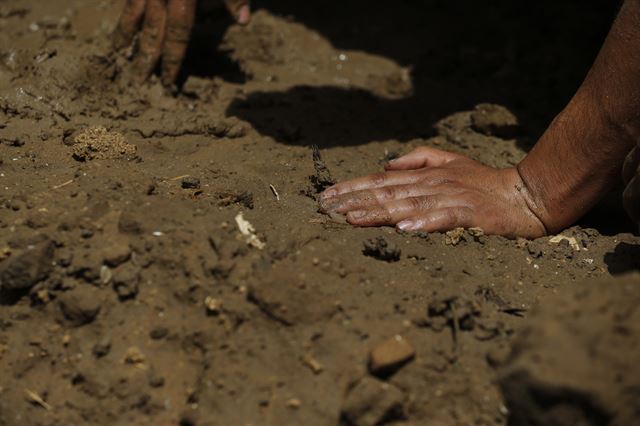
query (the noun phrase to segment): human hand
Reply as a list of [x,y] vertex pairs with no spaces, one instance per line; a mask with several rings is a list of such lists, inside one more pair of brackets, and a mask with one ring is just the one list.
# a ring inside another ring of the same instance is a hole
[[336,184],[325,191],[321,196],[321,205],[325,210],[345,214],[349,223],[358,226],[370,226],[393,225],[404,231],[446,231],[458,227],[480,227],[488,234],[497,234],[513,237],[519,236],[534,238],[546,235],[545,226],[532,211],[535,201],[531,198],[516,169],[495,169],[481,164],[464,156],[431,148],[422,147],[387,164],[384,172]]
[[623,167],[623,180],[627,186],[623,194],[624,205],[627,212],[636,223],[640,226],[640,146],[636,146],[627,156]]
[[[172,85],[176,80],[185,55],[195,20],[197,0],[127,0],[114,35],[114,47],[120,49],[129,45],[138,31],[140,31],[140,49],[134,65],[135,70],[141,80],[145,80],[153,71],[158,62],[162,59],[162,83],[167,86]],[[247,24],[250,19],[250,0],[224,0],[225,5],[238,23]]]

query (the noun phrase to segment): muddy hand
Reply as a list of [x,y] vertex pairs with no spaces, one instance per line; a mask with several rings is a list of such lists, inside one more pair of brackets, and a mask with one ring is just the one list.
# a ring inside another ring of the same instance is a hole
[[336,184],[321,195],[321,203],[326,210],[345,214],[349,223],[358,226],[370,226],[393,225],[404,231],[444,231],[459,227],[481,227],[486,233],[513,236],[539,237],[547,234],[544,225],[531,211],[532,202],[516,168],[500,170],[485,166],[464,156],[429,148],[419,148],[409,154],[387,164],[384,172]]
[[[162,83],[168,86],[173,84],[176,80],[185,55],[195,20],[197,0],[127,0],[117,28],[114,34],[114,46],[119,49],[130,45],[135,35],[140,31],[140,48],[134,65],[136,72],[141,80],[145,80],[153,71],[160,60],[162,61]],[[247,24],[250,18],[249,0],[225,0],[225,4],[237,22],[241,24]]]
[[640,226],[640,146],[636,146],[629,154],[625,161],[623,169],[623,177],[624,181],[627,186],[623,194],[624,204],[626,211],[636,223]]

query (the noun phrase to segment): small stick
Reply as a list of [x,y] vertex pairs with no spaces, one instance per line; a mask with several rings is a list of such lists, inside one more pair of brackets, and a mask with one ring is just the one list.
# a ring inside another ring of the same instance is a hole
[[274,185],[270,184],[269,186],[271,190],[275,196],[277,201],[280,201],[280,197],[279,194]]
[[72,179],[69,180],[61,184],[54,186],[52,189],[56,190],[68,185],[74,182],[74,180]]
[[44,401],[42,397],[35,392],[28,389],[25,389],[25,391],[27,398],[30,402],[34,403],[49,411],[53,408],[49,405],[46,401]]
[[185,175],[183,175],[168,179],[166,180],[170,181],[174,181],[182,179],[191,176],[187,174]]

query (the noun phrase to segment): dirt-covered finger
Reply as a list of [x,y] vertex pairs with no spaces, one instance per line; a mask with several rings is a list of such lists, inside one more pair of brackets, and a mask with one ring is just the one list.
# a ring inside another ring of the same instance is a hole
[[134,66],[141,80],[146,79],[153,71],[159,60],[161,55],[167,17],[167,7],[166,0],[147,0],[143,28],[140,40],[140,51]]
[[623,168],[623,180],[625,184],[629,184],[629,183],[634,177],[640,165],[640,149],[637,145],[627,156],[624,163]]
[[389,162],[385,166],[385,170],[413,170],[428,167],[439,167],[449,162],[462,157],[461,155],[437,149],[426,147],[419,147],[410,153]]
[[146,0],[127,0],[123,11],[121,15],[117,26],[113,34],[113,46],[117,49],[121,49],[130,45],[140,25],[141,19],[145,11]]
[[462,198],[441,194],[429,196],[412,197],[386,203],[366,209],[350,211],[347,215],[347,221],[353,225],[362,226],[369,226],[392,225],[431,210],[457,206],[464,206],[467,204]]
[[225,4],[230,13],[235,20],[240,24],[244,25],[248,24],[251,18],[250,1],[248,0],[225,0]]
[[631,218],[640,226],[640,169],[637,169],[635,176],[630,180],[623,194],[623,198],[624,204],[625,209]]
[[357,191],[332,198],[321,202],[323,209],[329,211],[340,213],[345,213],[349,211],[368,208],[386,203],[391,201],[422,196],[441,194],[450,194],[462,192],[464,189],[454,185],[429,185],[425,182],[421,182],[416,184],[387,186],[370,190]]
[[162,81],[164,85],[168,86],[174,83],[176,80],[186,53],[191,33],[194,25],[196,10],[196,0],[169,0],[167,12],[167,20],[162,53]]
[[371,189],[394,185],[403,185],[416,183],[422,179],[422,174],[418,171],[394,171],[390,172],[382,172],[339,183],[329,188],[322,193],[321,199],[325,200],[340,195],[358,191]]
[[447,231],[459,227],[468,228],[473,226],[473,214],[472,209],[466,206],[457,206],[430,210],[402,221],[397,224],[397,228],[407,232],[416,231],[432,232],[443,231]]

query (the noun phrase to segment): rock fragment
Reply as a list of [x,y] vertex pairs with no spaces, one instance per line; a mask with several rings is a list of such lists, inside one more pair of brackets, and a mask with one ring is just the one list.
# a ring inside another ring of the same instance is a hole
[[415,349],[405,338],[399,335],[395,335],[375,347],[370,354],[369,363],[369,368],[372,374],[379,376],[386,376],[390,375],[409,362],[415,357]]
[[343,403],[341,414],[346,423],[355,426],[374,426],[382,424],[387,421],[391,421],[402,417],[404,396],[401,390],[394,385],[369,377],[364,377],[357,382],[349,391]]
[[389,241],[381,236],[374,239],[371,239],[364,242],[363,254],[366,256],[372,257],[379,260],[390,262],[394,262],[400,260],[401,250],[395,243]]
[[39,282],[47,278],[53,269],[54,249],[54,243],[48,240],[28,248],[19,255],[12,257],[0,264],[0,289],[7,290],[18,290],[30,288]]

